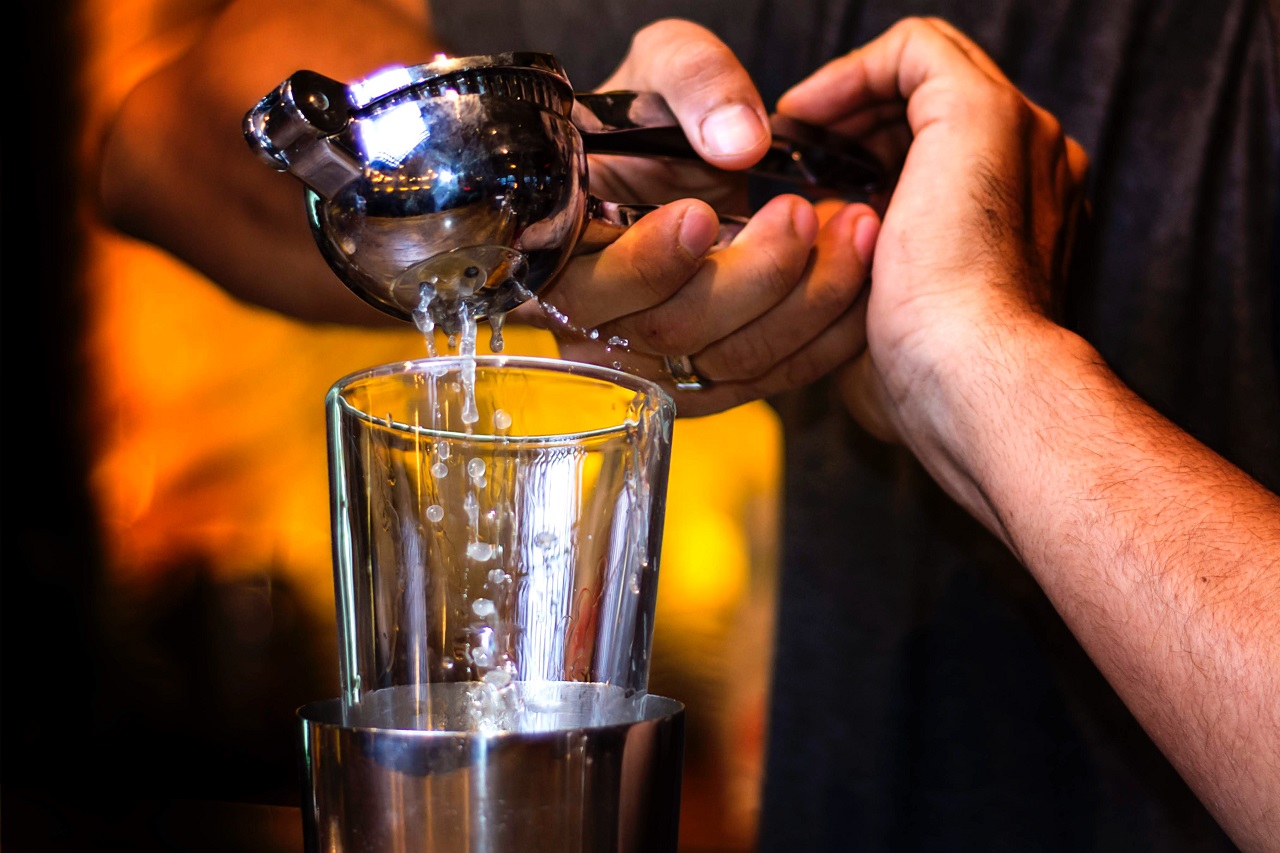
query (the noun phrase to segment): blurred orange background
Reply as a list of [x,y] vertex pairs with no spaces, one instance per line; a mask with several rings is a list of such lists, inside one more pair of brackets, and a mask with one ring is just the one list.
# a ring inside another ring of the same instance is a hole
[[[104,532],[110,592],[122,601],[140,600],[178,567],[200,566],[218,582],[282,583],[297,591],[311,622],[323,627],[309,641],[327,645],[318,658],[328,660],[335,642],[323,399],[333,381],[360,368],[427,355],[425,343],[417,330],[373,331],[303,324],[241,303],[155,248],[114,235],[95,223],[87,199],[84,210],[89,242],[84,269],[94,436],[91,486]],[[773,413],[762,403],[711,417],[677,422],[661,569],[651,690],[686,702],[688,730],[681,847],[689,851],[748,850],[754,837],[764,737],[780,470],[780,437]],[[86,146],[130,87],[197,34],[190,22],[201,4],[165,4],[156,0],[85,0],[80,23],[87,52],[81,78],[87,118]],[[553,356],[555,345],[546,333],[508,328],[504,352]]]

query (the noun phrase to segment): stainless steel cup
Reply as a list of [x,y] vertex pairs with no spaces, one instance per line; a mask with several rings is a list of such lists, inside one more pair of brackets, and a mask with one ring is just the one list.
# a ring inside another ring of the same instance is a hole
[[[427,713],[410,688],[389,688],[369,694],[356,709],[345,709],[337,699],[307,705],[299,712],[303,723],[304,789],[303,811],[306,849],[310,853],[386,853],[391,850],[430,853],[660,853],[677,851],[684,730],[684,707],[675,700],[649,695],[623,696],[620,689],[573,682],[530,684],[521,701],[548,708],[536,729],[517,732],[465,731],[479,683],[437,685]],[[424,728],[424,713],[432,719],[433,728]]]

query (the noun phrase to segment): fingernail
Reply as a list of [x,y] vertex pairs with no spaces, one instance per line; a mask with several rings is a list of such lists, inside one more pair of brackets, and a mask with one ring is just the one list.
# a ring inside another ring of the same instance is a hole
[[854,224],[853,246],[856,254],[865,267],[869,267],[872,261],[880,224],[878,217],[871,213],[863,213]]
[[681,247],[692,257],[701,258],[707,254],[718,237],[719,226],[717,221],[703,212],[692,208],[684,214],[680,224],[678,237]]
[[743,104],[731,104],[716,108],[703,119],[700,128],[703,144],[708,153],[719,155],[732,155],[741,153],[755,148],[767,134],[765,128],[756,112]]
[[807,242],[812,242],[817,235],[820,227],[817,213],[811,204],[801,199],[797,199],[792,209],[792,225],[797,236]]

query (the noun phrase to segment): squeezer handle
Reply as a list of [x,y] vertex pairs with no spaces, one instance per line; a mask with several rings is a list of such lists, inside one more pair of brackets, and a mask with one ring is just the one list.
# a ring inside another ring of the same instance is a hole
[[[572,255],[587,254],[602,250],[617,239],[643,216],[658,209],[659,205],[625,204],[604,200],[594,196],[588,196],[585,225],[573,249]],[[710,250],[715,251],[727,247],[748,222],[747,218],[719,213],[719,229],[717,238]]]
[[[776,113],[771,116],[772,147],[748,173],[862,199],[886,188],[888,175],[876,156],[852,139]],[[587,154],[611,154],[692,160],[701,160],[663,97],[653,92],[625,92],[576,93],[571,118],[579,131]]]

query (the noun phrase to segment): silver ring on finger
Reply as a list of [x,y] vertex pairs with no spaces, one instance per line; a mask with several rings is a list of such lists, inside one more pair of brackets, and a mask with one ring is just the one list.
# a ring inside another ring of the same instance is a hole
[[667,371],[673,380],[677,390],[684,391],[699,391],[707,389],[711,383],[697,372],[690,356],[664,356],[663,360]]

